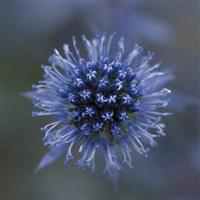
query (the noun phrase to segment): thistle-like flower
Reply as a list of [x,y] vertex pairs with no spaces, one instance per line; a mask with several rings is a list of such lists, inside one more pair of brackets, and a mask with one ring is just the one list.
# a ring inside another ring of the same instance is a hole
[[167,106],[168,102],[166,97],[171,91],[161,87],[172,77],[169,73],[158,71],[160,64],[150,65],[153,55],[150,51],[145,56],[142,48],[136,45],[126,57],[124,54],[124,39],[120,38],[114,47],[111,43],[115,34],[110,35],[109,37],[104,34],[95,38],[90,41],[85,36],[81,36],[88,55],[87,58],[83,58],[80,53],[75,37],[72,38],[73,48],[72,52],[67,44],[63,46],[65,56],[61,56],[56,49],[49,59],[50,66],[42,66],[44,73],[44,79],[36,85],[33,85],[33,91],[29,94],[35,106],[41,110],[37,112],[33,112],[33,116],[55,115],[55,121],[43,127],[42,130],[45,134],[43,140],[45,145],[49,145],[50,151],[39,164],[39,169],[50,163],[63,152],[66,151],[66,163],[73,158],[72,149],[76,142],[82,157],[76,163],[79,167],[95,169],[95,157],[98,152],[103,155],[105,162],[105,171],[110,174],[114,170],[118,170],[122,169],[122,164],[126,164],[132,169],[132,158],[131,153],[133,149],[139,153],[146,156],[150,146],[156,145],[155,138],[165,135],[162,129],[166,126],[161,122],[161,116],[166,116],[170,114],[162,111],[162,108]]

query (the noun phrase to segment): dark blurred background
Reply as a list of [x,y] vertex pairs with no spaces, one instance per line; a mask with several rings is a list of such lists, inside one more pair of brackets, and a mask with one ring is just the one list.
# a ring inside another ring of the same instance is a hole
[[[199,96],[199,21],[199,1],[131,1],[114,3],[113,1],[9,1],[0,0],[0,51],[1,55],[0,68],[0,199],[93,199],[200,199],[200,175],[199,171],[200,157],[199,119],[197,103]],[[173,91],[179,92],[172,98],[174,115],[165,120],[167,136],[160,139],[157,147],[151,151],[147,159],[137,155],[133,154],[134,170],[124,169],[120,175],[118,191],[114,192],[111,184],[106,177],[99,172],[95,174],[89,171],[78,170],[72,162],[67,166],[63,166],[64,156],[53,164],[37,174],[32,173],[47,150],[42,144],[40,128],[45,122],[46,118],[32,118],[30,112],[34,109],[30,101],[21,96],[21,92],[30,90],[32,84],[42,78],[41,64],[47,64],[47,60],[54,48],[60,49],[64,43],[71,43],[71,36],[76,35],[80,39],[82,33],[90,37],[105,31],[109,33],[116,32],[126,38],[126,47],[131,48],[135,42],[146,48],[155,52],[155,61],[162,61],[164,69],[168,67],[174,71],[176,78],[169,86]]]

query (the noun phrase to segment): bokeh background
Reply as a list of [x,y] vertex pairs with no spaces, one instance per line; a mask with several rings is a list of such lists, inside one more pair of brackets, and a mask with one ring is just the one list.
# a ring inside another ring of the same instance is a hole
[[[199,114],[198,100],[199,96],[199,45],[200,1],[117,1],[67,1],[9,1],[0,0],[0,52],[1,56],[0,65],[0,200],[13,199],[103,199],[200,199],[200,160]],[[147,159],[134,154],[134,170],[126,169],[120,173],[119,189],[114,191],[110,182],[100,171],[95,174],[89,171],[77,170],[73,163],[63,166],[64,156],[53,164],[37,174],[33,172],[42,156],[46,153],[47,149],[42,145],[40,127],[45,123],[45,118],[32,118],[30,112],[34,109],[30,101],[21,96],[21,92],[30,90],[33,83],[42,78],[41,64],[47,64],[47,60],[54,48],[60,49],[64,43],[71,43],[71,36],[75,35],[80,39],[82,33],[91,37],[96,33],[100,33],[105,31],[109,33],[116,32],[126,38],[126,47],[131,48],[134,43],[138,43],[146,49],[156,52],[155,61],[162,61],[163,69],[169,68],[175,73],[176,79],[168,85],[172,90],[178,92],[172,98],[172,107],[174,114],[170,119],[165,119],[167,136],[160,139],[157,147],[151,151]]]

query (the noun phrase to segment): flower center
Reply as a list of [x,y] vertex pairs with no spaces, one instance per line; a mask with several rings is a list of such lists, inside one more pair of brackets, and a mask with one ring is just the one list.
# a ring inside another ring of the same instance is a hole
[[91,137],[92,139],[96,139],[98,137],[103,137],[107,139],[111,142],[115,139],[115,136],[120,134],[124,136],[127,132],[121,129],[126,129],[124,122],[128,119],[132,118],[137,111],[136,106],[137,101],[140,96],[137,91],[137,81],[135,80],[135,76],[132,69],[119,63],[117,64],[110,63],[99,60],[97,63],[88,63],[84,66],[80,68],[76,72],[72,77],[72,82],[64,90],[65,95],[60,95],[73,105],[72,106],[71,113],[73,117],[71,123],[75,125],[77,129],[81,131],[87,136]]

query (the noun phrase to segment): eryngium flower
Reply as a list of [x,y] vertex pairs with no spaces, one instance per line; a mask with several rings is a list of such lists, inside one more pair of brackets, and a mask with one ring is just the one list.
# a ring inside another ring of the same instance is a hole
[[162,87],[172,76],[168,73],[157,70],[161,64],[149,65],[153,55],[150,51],[145,56],[142,48],[136,45],[126,57],[124,54],[124,39],[120,38],[116,45],[111,45],[114,34],[108,37],[104,34],[100,36],[98,35],[90,41],[85,36],[81,36],[88,55],[85,59],[81,55],[75,37],[72,38],[74,50],[72,52],[67,44],[63,45],[64,53],[63,57],[56,49],[49,59],[50,66],[46,65],[42,67],[44,71],[44,79],[37,84],[33,86],[33,91],[30,96],[35,106],[41,110],[37,112],[33,112],[33,116],[55,115],[55,121],[41,128],[45,133],[43,140],[44,144],[50,148],[50,153],[45,156],[39,165],[39,169],[52,162],[61,152],[66,151],[66,163],[73,158],[72,149],[76,142],[82,157],[76,162],[79,167],[95,169],[95,157],[98,152],[103,155],[105,162],[105,171],[112,173],[115,169],[120,170],[123,163],[132,169],[131,153],[133,149],[139,153],[146,156],[150,146],[156,145],[155,138],[165,135],[163,131],[164,125],[161,121],[161,117],[171,114],[162,111],[162,108],[167,106],[168,102],[166,97],[171,91]]

